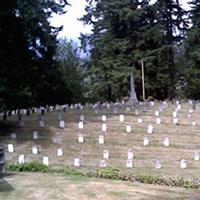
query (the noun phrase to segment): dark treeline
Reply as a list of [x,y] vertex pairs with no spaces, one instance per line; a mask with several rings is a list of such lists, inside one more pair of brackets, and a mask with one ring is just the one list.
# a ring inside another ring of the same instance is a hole
[[0,5],[0,111],[21,108],[27,108],[33,106],[91,101],[114,101],[130,95],[130,72],[133,72],[137,97],[141,100],[142,91],[141,78],[141,61],[144,61],[145,75],[145,83],[146,97],[151,96],[157,99],[189,98],[196,99],[200,98],[200,94],[198,91],[200,80],[200,4],[198,0],[190,0],[190,10],[186,11],[182,8],[178,0],[158,0],[152,5],[149,0],[87,0],[86,14],[81,20],[86,24],[90,24],[94,27],[91,34],[81,36],[82,48],[87,50],[89,57],[82,59],[79,49],[75,43],[66,39],[57,40],[57,34],[63,27],[51,27],[49,20],[53,14],[64,14],[66,9],[71,9],[66,0],[57,1],[53,0],[1,0]]

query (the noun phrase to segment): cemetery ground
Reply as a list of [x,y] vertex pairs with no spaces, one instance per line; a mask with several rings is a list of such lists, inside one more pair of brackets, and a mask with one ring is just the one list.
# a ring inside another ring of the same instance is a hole
[[[60,169],[67,166],[82,173],[94,172],[111,167],[119,169],[122,174],[129,175],[134,175],[156,177],[160,177],[164,179],[174,179],[182,177],[186,180],[199,184],[200,176],[200,163],[199,159],[200,145],[200,106],[198,103],[195,110],[192,109],[192,104],[185,103],[177,104],[168,103],[163,107],[163,102],[158,102],[153,105],[144,106],[140,106],[137,112],[125,106],[94,107],[90,107],[81,109],[74,108],[69,108],[64,113],[61,108],[53,111],[45,112],[45,116],[41,116],[40,112],[35,112],[29,116],[23,115],[20,124],[17,120],[17,115],[13,115],[8,118],[9,129],[3,131],[0,137],[0,142],[5,146],[6,164],[17,163],[20,155],[24,155],[24,162],[38,161],[42,162],[44,156],[48,157],[49,167],[56,169]],[[44,199],[50,199],[51,188],[58,187],[58,194],[61,190],[61,199],[67,189],[71,195],[70,189],[74,189],[73,194],[78,196],[70,195],[69,199],[132,199],[152,199],[152,195],[156,195],[153,199],[159,198],[170,197],[178,199],[199,199],[197,190],[186,189],[182,187],[178,188],[155,185],[145,185],[133,182],[124,182],[99,179],[81,178],[75,181],[74,178],[65,177],[53,174],[18,173],[10,177],[5,177],[6,183],[17,189],[10,192],[8,199],[12,199],[12,193],[15,194],[22,192],[22,200],[26,191],[21,189],[26,185],[30,186],[30,200],[34,192],[34,187],[45,186],[39,194],[45,191]],[[153,133],[147,133],[147,129],[149,125],[153,125]],[[81,162],[78,162],[79,167],[74,166],[74,158],[79,158]],[[61,128],[59,124],[60,119],[65,122],[65,126]],[[41,119],[44,123],[44,127],[38,126]],[[58,149],[62,149],[62,154],[58,157]],[[127,157],[128,152],[132,152],[132,158]],[[9,153],[8,144],[13,145],[10,152]],[[37,154],[33,154],[33,148],[37,148]],[[64,185],[59,185],[59,181],[66,181]],[[122,113],[125,119],[118,120]],[[99,136],[103,136],[104,141],[99,141]],[[143,145],[146,138],[148,140],[148,144]],[[184,158],[184,168],[180,166]],[[174,119],[178,119],[178,123],[173,123]],[[131,126],[131,130],[127,130],[127,126]],[[36,130],[37,136],[32,135]],[[101,160],[104,161],[100,168]],[[84,124],[78,124],[82,120]],[[106,118],[101,116],[106,114]],[[103,155],[107,152],[107,156]],[[46,185],[42,181],[46,181]],[[20,126],[15,125],[19,123]]]
[[19,173],[11,174],[5,177],[3,181],[0,182],[0,200],[17,200],[15,199],[23,200],[49,200],[53,199],[64,200],[76,200],[80,199],[85,200],[95,200],[93,199],[102,200],[122,200],[135,199],[156,200],[161,199],[165,200],[170,199],[174,199],[178,200],[185,199],[190,199],[195,200],[199,199],[200,191],[196,189],[187,189],[175,187],[171,187],[155,185],[151,185],[121,181],[100,179],[84,177],[72,175],[64,176],[56,174],[40,173]]

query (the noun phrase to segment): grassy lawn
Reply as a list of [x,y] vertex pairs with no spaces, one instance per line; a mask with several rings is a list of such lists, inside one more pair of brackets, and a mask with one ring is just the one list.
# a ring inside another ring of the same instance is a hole
[[142,184],[135,184],[128,182],[89,178],[78,176],[65,176],[54,174],[32,173],[15,173],[17,174],[12,174],[5,177],[0,182],[0,199],[3,200],[67,200],[79,200],[77,199],[88,200],[98,199],[105,200],[116,200],[141,199],[150,200],[165,199],[163,200],[172,199],[180,200],[183,199],[191,199],[195,200],[199,199],[200,194],[200,190],[193,190],[181,188],[175,188],[169,187],[148,185]]

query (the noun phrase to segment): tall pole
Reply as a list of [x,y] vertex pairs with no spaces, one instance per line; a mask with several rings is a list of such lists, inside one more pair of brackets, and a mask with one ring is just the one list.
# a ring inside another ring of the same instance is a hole
[[143,101],[145,101],[145,90],[144,77],[144,64],[143,60],[141,60],[142,74],[142,91],[143,97]]

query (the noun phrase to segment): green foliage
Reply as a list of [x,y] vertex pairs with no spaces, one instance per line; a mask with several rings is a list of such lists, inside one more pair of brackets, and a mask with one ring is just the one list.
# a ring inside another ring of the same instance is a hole
[[39,162],[34,161],[32,162],[21,164],[15,163],[17,164],[10,164],[6,165],[6,170],[14,172],[48,172],[50,171],[49,167]]
[[96,177],[108,179],[120,180],[121,178],[120,174],[120,170],[118,168],[114,168],[110,167],[110,168],[103,169],[101,170],[97,170],[96,175],[95,173]]

